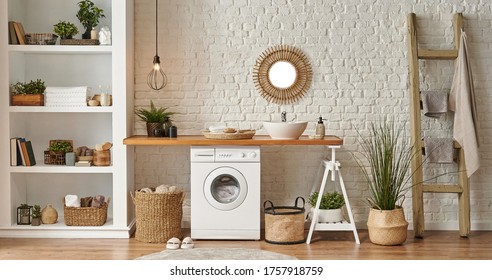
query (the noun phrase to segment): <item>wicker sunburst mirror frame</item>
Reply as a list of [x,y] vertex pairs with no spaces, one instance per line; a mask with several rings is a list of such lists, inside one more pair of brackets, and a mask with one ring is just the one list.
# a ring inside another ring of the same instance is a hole
[[[257,60],[253,72],[253,76],[256,88],[267,101],[278,104],[288,104],[295,103],[305,95],[311,85],[312,79],[312,69],[307,57],[301,50],[295,47],[286,45],[280,45],[271,47],[264,51]],[[275,64],[280,62],[290,64],[295,69],[294,80],[287,85],[289,86],[275,86],[270,77],[270,71]]]

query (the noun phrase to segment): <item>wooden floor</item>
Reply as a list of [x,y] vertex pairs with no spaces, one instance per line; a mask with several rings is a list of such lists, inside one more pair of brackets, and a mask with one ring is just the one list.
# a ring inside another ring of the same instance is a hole
[[[414,238],[413,233],[409,231],[407,240],[402,246],[379,246],[371,243],[366,230],[359,230],[360,245],[355,244],[352,232],[315,232],[311,244],[281,245],[270,244],[264,241],[229,241],[195,240],[195,248],[215,247],[230,248],[255,248],[294,256],[302,260],[492,260],[492,231],[473,231],[469,238],[460,238],[458,231],[426,231],[423,238]],[[165,250],[165,244],[151,244],[137,241],[133,238],[127,239],[30,239],[0,238],[0,260],[130,260],[148,254]],[[185,230],[185,236],[190,232]]]

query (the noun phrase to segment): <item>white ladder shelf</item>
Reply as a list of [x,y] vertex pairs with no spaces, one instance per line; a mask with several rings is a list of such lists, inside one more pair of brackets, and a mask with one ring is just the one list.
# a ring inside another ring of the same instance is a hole
[[[317,176],[315,179],[311,193],[315,191],[316,187],[316,179],[320,174],[321,168],[324,167],[324,173],[321,184],[319,188],[319,193],[316,205],[312,210],[311,217],[311,223],[306,243],[310,245],[312,235],[315,230],[320,231],[353,231],[356,244],[360,244],[359,239],[352,212],[341,173],[340,170],[340,163],[335,160],[335,150],[341,146],[328,146],[331,150],[332,153],[331,160],[323,160],[322,164],[318,170]],[[349,221],[345,221],[337,223],[320,223],[317,221],[318,217],[318,213],[321,201],[322,194],[324,193],[325,187],[330,173],[331,171],[331,181],[336,181],[336,174],[337,172],[340,183],[340,187],[344,198]]]

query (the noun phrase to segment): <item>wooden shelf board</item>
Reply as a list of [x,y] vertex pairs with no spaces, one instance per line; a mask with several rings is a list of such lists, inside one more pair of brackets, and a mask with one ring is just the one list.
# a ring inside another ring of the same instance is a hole
[[10,173],[112,173],[115,169],[111,166],[100,166],[82,167],[76,166],[54,165],[46,165],[42,162],[32,166],[10,166]]
[[456,59],[458,55],[458,51],[456,50],[440,50],[422,49],[418,49],[418,58],[421,59],[427,59],[432,60],[430,59],[437,60],[452,60]]
[[124,138],[123,144],[128,145],[174,145],[202,145],[206,146],[227,145],[259,146],[264,145],[315,145],[336,146],[340,146],[343,144],[343,140],[336,136],[325,136],[324,140],[313,139],[309,139],[308,136],[302,136],[296,140],[283,140],[271,139],[271,137],[266,135],[256,135],[251,139],[227,140],[220,140],[208,139],[201,135],[190,135],[178,136],[177,138],[157,137],[150,137],[139,135]]

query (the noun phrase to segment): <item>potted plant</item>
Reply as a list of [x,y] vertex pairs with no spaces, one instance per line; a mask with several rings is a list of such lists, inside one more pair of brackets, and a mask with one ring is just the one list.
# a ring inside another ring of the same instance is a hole
[[369,124],[369,135],[363,138],[359,132],[359,143],[362,149],[362,157],[356,157],[357,161],[362,170],[367,182],[369,189],[369,195],[368,202],[370,206],[370,211],[367,224],[369,235],[371,242],[381,245],[399,245],[406,241],[408,224],[405,218],[402,205],[406,192],[412,187],[407,185],[409,178],[410,164],[414,154],[412,145],[406,143],[407,139],[404,132],[404,126],[397,126],[396,121],[392,120],[390,121],[385,118],[382,122]]
[[135,110],[135,114],[143,121],[146,123],[148,137],[153,137],[166,136],[167,131],[172,125],[171,121],[170,116],[174,114],[174,112],[166,112],[167,108],[159,107],[161,108],[156,108],[152,100],[150,102],[150,109],[139,108]]
[[44,106],[44,92],[46,88],[44,81],[38,79],[35,81],[31,80],[30,82],[19,82],[11,85],[12,97],[12,106]]
[[78,3],[79,9],[76,15],[80,22],[84,27],[85,31],[82,35],[82,39],[91,39],[91,33],[92,29],[96,27],[99,23],[100,18],[105,18],[104,11],[96,6],[92,1],[88,0],[84,0],[79,2]]
[[40,205],[34,205],[32,213],[32,218],[31,225],[34,226],[39,226],[41,223],[41,210]]
[[66,165],[66,153],[73,152],[73,141],[69,140],[50,140],[50,143],[47,151],[45,151],[45,164],[64,165]]
[[74,35],[78,34],[78,28],[73,23],[65,21],[59,21],[59,23],[55,24],[54,27],[54,31],[59,37],[60,35],[60,39],[72,39]]
[[[334,223],[343,221],[343,217],[342,208],[345,204],[344,196],[339,192],[327,192],[322,195],[318,212],[318,222],[325,223]],[[318,192],[314,192],[308,197],[308,201],[312,207],[313,210],[316,206],[319,194]]]

